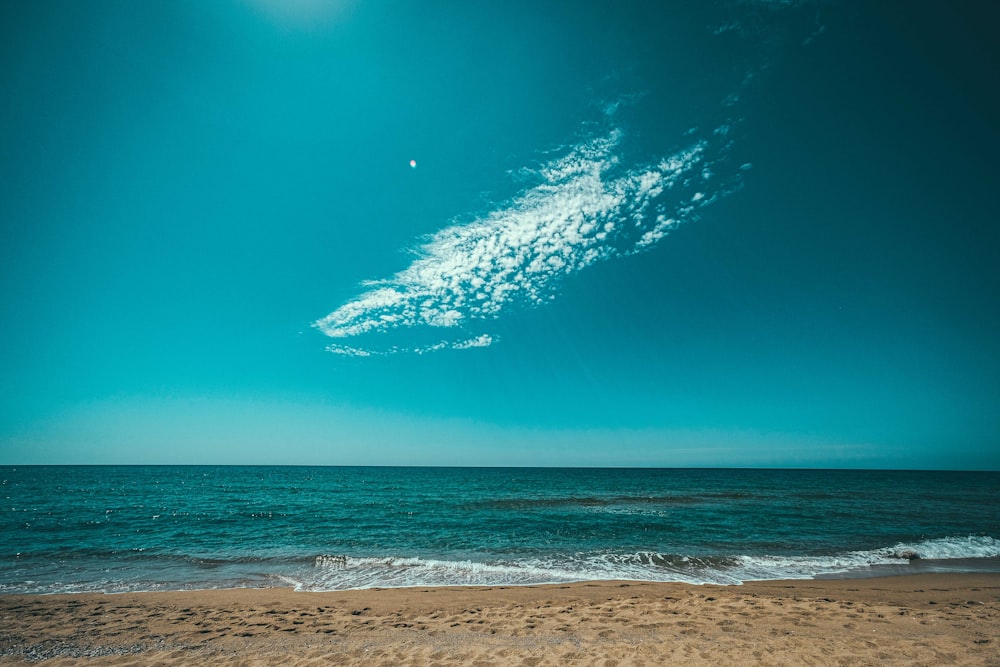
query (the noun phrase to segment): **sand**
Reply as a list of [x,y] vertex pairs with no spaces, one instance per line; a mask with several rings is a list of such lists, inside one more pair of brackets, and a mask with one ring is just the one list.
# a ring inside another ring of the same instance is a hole
[[52,665],[466,665],[934,665],[1000,665],[1000,574],[927,574],[870,579],[761,582],[731,587],[629,582],[604,582],[525,587],[419,588],[300,594],[286,589],[251,589],[191,592],[38,596],[0,595],[0,665],[17,665],[43,660]]

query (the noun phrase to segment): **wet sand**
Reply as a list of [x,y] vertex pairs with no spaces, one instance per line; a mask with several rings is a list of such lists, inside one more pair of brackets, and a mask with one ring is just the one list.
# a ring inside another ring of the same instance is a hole
[[413,588],[299,594],[285,588],[157,593],[36,596],[0,595],[0,664],[105,665],[522,665],[987,665],[1000,667],[1000,574],[925,574],[887,578],[764,582],[729,587],[633,582],[602,582],[525,587]]

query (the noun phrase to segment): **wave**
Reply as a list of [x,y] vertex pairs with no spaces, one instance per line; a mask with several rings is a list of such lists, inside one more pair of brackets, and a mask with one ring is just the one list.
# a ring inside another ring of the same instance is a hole
[[817,555],[731,554],[684,554],[649,551],[624,552],[598,551],[489,560],[470,554],[471,559],[377,556],[319,555],[200,557],[191,555],[130,553],[123,561],[106,555],[78,559],[26,554],[3,563],[0,593],[36,593],[127,592],[205,589],[290,587],[303,591],[432,586],[516,586],[603,580],[657,581],[696,584],[737,584],[753,580],[804,579],[828,576],[861,577],[877,575],[943,571],[1000,571],[1000,540],[990,536],[974,535],[899,543],[874,549]]
[[[1000,558],[1000,540],[989,536],[965,536],[933,539],[912,543],[902,543],[872,550],[850,551],[824,556],[778,555],[703,555],[663,554],[649,551],[630,553],[596,553],[535,557],[512,561],[435,560],[416,557],[356,557],[323,555],[316,557],[313,566],[287,581],[298,590],[331,590],[425,586],[461,586],[532,585],[594,580],[626,580],[672,582],[699,584],[739,584],[747,581],[785,579],[807,579],[827,575],[866,576],[881,566],[911,564],[915,561],[932,562]],[[1000,563],[993,563],[990,568],[1000,570]]]

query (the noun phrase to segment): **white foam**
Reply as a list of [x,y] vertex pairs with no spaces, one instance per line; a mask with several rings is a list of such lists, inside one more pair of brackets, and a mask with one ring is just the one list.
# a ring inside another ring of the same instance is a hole
[[914,544],[898,544],[889,551],[889,557],[908,551],[912,552],[923,559],[951,559],[1000,557],[1000,541],[990,536],[968,536],[964,537],[954,537],[929,540]]
[[871,550],[849,551],[829,556],[768,555],[685,556],[647,551],[630,553],[599,553],[550,556],[507,562],[450,561],[412,557],[371,557],[319,556],[310,570],[295,580],[299,590],[334,590],[383,587],[478,585],[531,585],[591,580],[665,581],[698,584],[738,584],[746,581],[784,579],[807,579],[825,575],[856,573],[860,575],[873,566],[904,564],[911,560],[950,560],[1000,557],[1000,541],[990,536],[964,536],[927,540]]
[[354,558],[321,556],[316,559],[315,568],[301,585],[303,590],[336,590],[357,588],[466,585],[523,585],[581,580],[578,573],[552,568],[544,568],[518,563],[485,563],[468,560],[456,561],[425,559],[412,557]]

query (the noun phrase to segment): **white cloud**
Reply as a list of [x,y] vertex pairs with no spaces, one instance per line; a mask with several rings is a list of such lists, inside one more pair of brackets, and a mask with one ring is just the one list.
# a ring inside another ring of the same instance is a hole
[[[328,349],[340,355],[363,356],[483,347],[494,341],[487,333],[470,339],[465,328],[498,317],[506,308],[518,304],[539,304],[553,297],[559,281],[599,261],[645,250],[663,238],[672,227],[696,217],[696,210],[729,191],[726,184],[715,184],[716,165],[729,149],[731,126],[725,124],[654,163],[625,167],[619,154],[623,135],[617,128],[604,136],[587,139],[533,172],[536,184],[505,205],[484,213],[469,223],[450,225],[435,234],[417,250],[418,258],[391,278],[364,283],[369,289],[313,324],[321,333],[339,340],[352,339],[353,345],[335,344]],[[386,346],[384,333],[420,329],[427,331],[454,329],[459,339],[420,346]]]
[[475,338],[464,341],[461,341],[452,345],[452,349],[468,349],[476,347],[489,347],[494,341],[493,337],[487,334],[483,334]]

